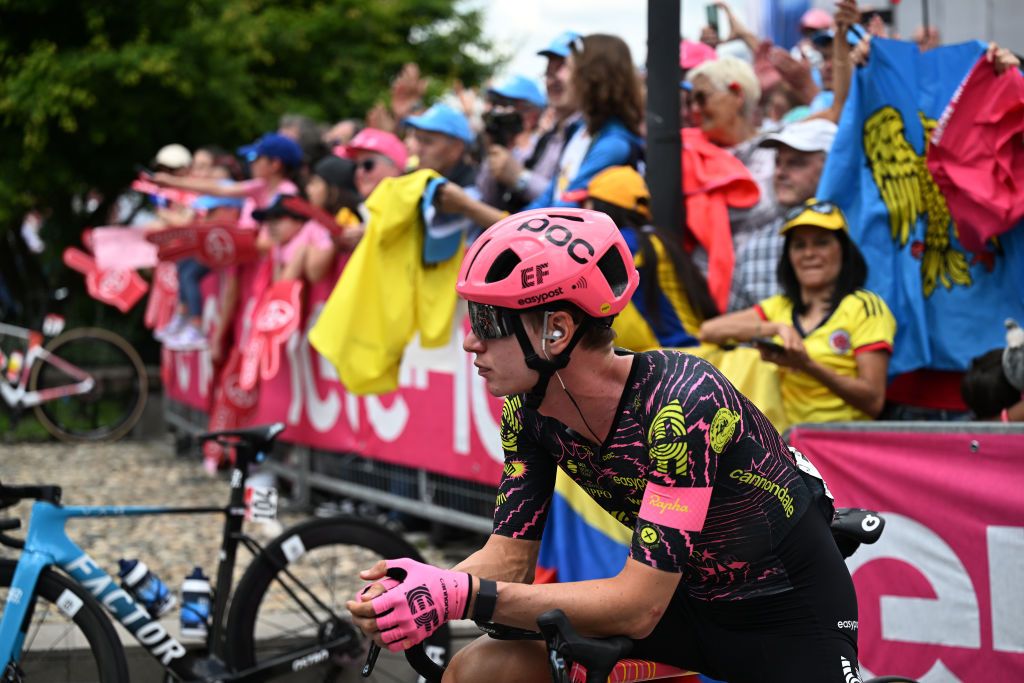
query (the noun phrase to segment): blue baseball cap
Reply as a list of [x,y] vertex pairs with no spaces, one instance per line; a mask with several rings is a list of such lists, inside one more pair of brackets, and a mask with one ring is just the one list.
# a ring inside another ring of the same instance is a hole
[[423,130],[441,133],[462,140],[468,144],[472,143],[474,137],[467,118],[449,105],[441,103],[434,105],[421,115],[405,118],[405,124]]
[[538,51],[538,55],[546,57],[557,57],[566,58],[570,53],[572,43],[576,40],[582,38],[581,34],[570,30],[559,34],[545,49]]
[[297,143],[292,139],[277,133],[266,133],[253,143],[238,148],[237,153],[250,162],[261,156],[280,160],[286,167],[293,168],[300,166],[303,162],[303,152]]
[[544,108],[547,104],[546,98],[539,87],[533,80],[521,75],[513,75],[497,86],[489,88],[487,92],[512,100],[521,100],[540,108]]

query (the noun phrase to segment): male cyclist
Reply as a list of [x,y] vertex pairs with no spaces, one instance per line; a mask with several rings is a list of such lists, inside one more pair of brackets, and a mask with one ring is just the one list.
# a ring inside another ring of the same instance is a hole
[[[627,246],[615,224],[603,213],[576,209],[539,209],[504,218],[482,234],[465,255],[456,290],[468,301],[472,330],[464,344],[492,395],[506,396],[500,431],[506,458],[491,534],[483,548],[449,571],[406,560],[382,562],[361,576],[374,583],[349,605],[358,626],[379,644],[397,651],[420,641],[446,620],[469,617],[535,630],[537,615],[555,607],[563,609],[581,633],[597,636],[624,634],[638,641],[633,654],[731,681],[846,681],[857,666],[857,609],[852,581],[828,528],[833,508],[826,489],[806,459],[788,448],[766,418],[708,362],[670,350],[637,354],[614,348],[611,321],[626,305],[640,279]],[[561,467],[616,519],[634,530],[630,554],[619,574],[607,579],[544,585],[531,584],[557,467]],[[548,675],[543,643],[479,639],[458,653],[446,671],[445,681],[540,681]]]

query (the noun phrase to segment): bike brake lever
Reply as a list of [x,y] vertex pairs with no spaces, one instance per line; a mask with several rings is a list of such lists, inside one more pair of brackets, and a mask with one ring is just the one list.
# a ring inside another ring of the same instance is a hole
[[371,675],[381,650],[379,646],[374,643],[371,643],[368,651],[366,660],[360,674],[363,678],[367,678]]

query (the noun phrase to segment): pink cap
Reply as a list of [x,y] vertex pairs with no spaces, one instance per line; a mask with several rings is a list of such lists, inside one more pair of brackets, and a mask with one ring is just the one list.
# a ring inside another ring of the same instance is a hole
[[806,29],[825,30],[831,27],[833,22],[832,17],[827,11],[820,8],[813,8],[806,11],[802,16],[800,22],[801,27]]
[[680,44],[680,65],[682,69],[687,70],[694,68],[707,61],[718,58],[715,49],[701,42],[696,42],[684,39]]
[[374,128],[365,128],[356,134],[353,138],[344,148],[347,157],[352,158],[357,151],[367,151],[382,155],[391,160],[400,171],[405,171],[408,155],[407,150],[403,143],[394,134]]

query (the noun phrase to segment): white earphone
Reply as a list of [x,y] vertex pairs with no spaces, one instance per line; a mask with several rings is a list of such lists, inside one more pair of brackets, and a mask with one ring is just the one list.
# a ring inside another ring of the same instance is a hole
[[561,330],[555,329],[546,336],[546,338],[553,341],[561,338],[565,335]]

